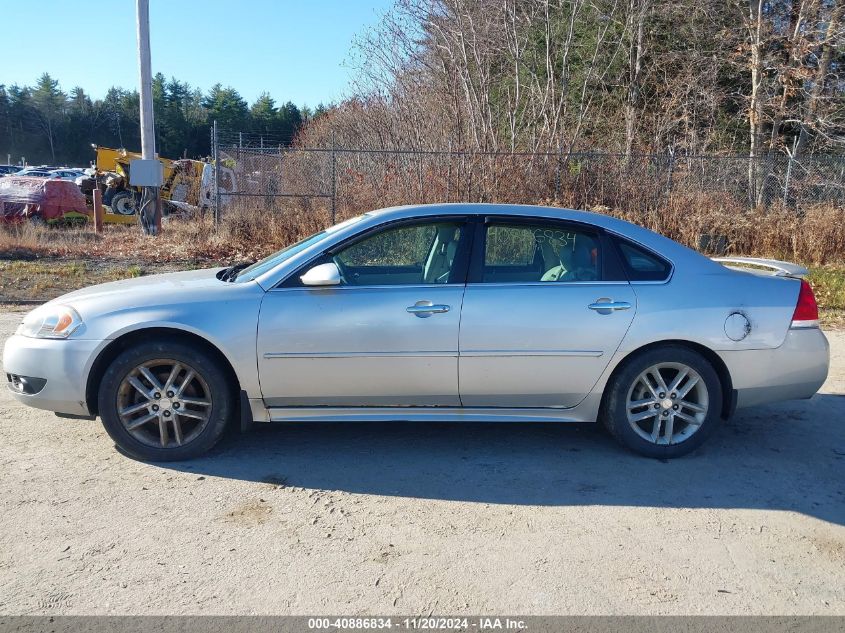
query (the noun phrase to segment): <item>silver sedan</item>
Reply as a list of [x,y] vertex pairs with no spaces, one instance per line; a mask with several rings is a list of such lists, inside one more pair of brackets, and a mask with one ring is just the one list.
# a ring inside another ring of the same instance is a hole
[[68,417],[99,417],[118,447],[130,456],[150,460],[183,460],[210,450],[228,425],[278,421],[601,421],[624,445],[648,457],[677,457],[699,446],[736,408],[813,395],[827,378],[829,346],[819,327],[815,299],[800,267],[779,261],[743,259],[716,262],[649,230],[601,214],[528,206],[459,204],[399,207],[368,213],[322,231],[251,265],[168,274],[99,285],[67,294],[29,313],[5,346],[3,362],[11,391],[20,402]]

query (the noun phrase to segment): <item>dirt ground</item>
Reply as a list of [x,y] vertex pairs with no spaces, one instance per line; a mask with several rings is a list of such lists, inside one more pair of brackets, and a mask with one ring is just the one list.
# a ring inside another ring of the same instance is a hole
[[[3,389],[0,402],[0,614],[502,614],[845,614],[845,332],[832,332],[833,369],[822,393],[813,399],[741,412],[694,455],[671,462],[650,461],[627,453],[593,425],[433,424],[280,425],[229,439],[208,458],[163,466],[139,463],[117,453],[98,422],[64,420],[16,404]],[[22,313],[0,313],[0,340],[12,332]]]

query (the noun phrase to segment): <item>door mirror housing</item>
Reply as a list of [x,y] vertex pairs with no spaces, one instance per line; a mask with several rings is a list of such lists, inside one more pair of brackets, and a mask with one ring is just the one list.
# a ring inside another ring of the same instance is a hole
[[340,285],[341,281],[341,277],[340,272],[336,264],[332,262],[328,262],[311,268],[299,278],[305,286],[331,286]]

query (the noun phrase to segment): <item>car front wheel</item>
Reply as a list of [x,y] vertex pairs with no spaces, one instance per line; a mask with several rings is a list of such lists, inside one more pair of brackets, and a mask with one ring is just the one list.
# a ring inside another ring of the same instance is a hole
[[682,346],[668,345],[648,350],[627,361],[608,384],[602,414],[604,424],[619,441],[632,450],[648,457],[663,458],[679,457],[697,448],[714,431],[720,420],[722,404],[722,389],[718,375],[709,362],[695,351]]
[[163,341],[139,344],[124,351],[109,366],[102,379],[98,399],[99,411],[104,427],[119,448],[131,457],[151,461],[168,461],[190,459],[206,452],[218,442],[235,411],[235,389],[229,377],[210,354],[175,341]]

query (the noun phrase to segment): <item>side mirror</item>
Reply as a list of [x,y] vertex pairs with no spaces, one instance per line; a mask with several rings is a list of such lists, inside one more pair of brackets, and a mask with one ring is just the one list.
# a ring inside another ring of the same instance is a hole
[[307,286],[330,286],[339,285],[341,281],[340,271],[335,263],[330,262],[315,266],[310,269],[303,275],[300,278],[303,284]]

